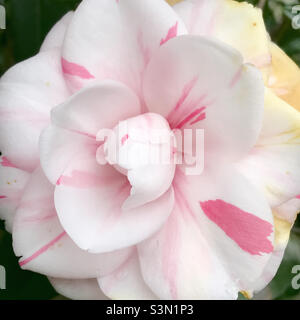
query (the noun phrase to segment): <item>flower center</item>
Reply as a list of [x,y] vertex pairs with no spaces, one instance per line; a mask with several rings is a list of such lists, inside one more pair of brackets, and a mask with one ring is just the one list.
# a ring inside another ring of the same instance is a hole
[[[135,198],[134,202],[134,206],[140,205],[154,200],[163,194],[170,186],[174,177],[175,167],[174,151],[176,147],[176,139],[167,122],[162,116],[152,113],[148,113],[119,122],[117,126],[111,130],[104,129],[99,131],[97,138],[105,142],[98,148],[97,155],[97,159],[98,163],[103,165],[108,163],[121,173],[127,176],[132,187],[131,192],[131,197],[129,197],[126,206],[132,207],[132,197]],[[139,195],[137,200],[136,195]]]

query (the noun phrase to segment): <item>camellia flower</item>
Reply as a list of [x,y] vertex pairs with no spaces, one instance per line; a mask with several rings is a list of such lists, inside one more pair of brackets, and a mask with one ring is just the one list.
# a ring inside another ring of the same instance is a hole
[[[280,264],[292,225],[300,208],[300,114],[295,108],[299,108],[299,69],[270,41],[264,25],[261,11],[248,4],[227,0],[184,0],[172,7],[162,0],[83,0],[76,11],[63,17],[50,32],[36,56],[13,67],[0,80],[0,127],[1,173],[0,196],[1,216],[12,233],[14,250],[22,268],[47,275],[57,291],[68,297],[78,299],[236,299],[240,291],[249,296],[265,287],[274,276]],[[150,156],[158,150],[169,150],[174,162],[141,163],[140,154]],[[155,130],[165,133],[166,141],[153,142]],[[115,143],[116,162],[108,154]],[[195,174],[191,160],[195,160],[201,170]],[[179,137],[189,133],[188,138],[181,145]],[[102,137],[106,129],[116,137]],[[205,136],[197,140],[197,132],[203,132]],[[182,156],[190,161],[177,161]]]

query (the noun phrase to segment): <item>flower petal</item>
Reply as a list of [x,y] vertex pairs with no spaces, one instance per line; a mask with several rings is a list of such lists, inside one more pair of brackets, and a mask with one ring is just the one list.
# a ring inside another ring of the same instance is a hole
[[275,207],[295,197],[300,194],[300,116],[299,112],[294,109],[282,100],[276,96],[268,89],[265,98],[265,111],[263,127],[257,144],[250,153],[239,165],[242,172],[249,179],[266,195],[271,207]]
[[72,96],[69,100],[53,109],[52,112],[52,123],[60,127],[79,133],[96,138],[97,133],[101,129],[111,129],[118,124],[118,122],[140,114],[141,110],[140,104],[136,95],[127,87],[121,83],[109,80],[105,80],[87,87]]
[[98,283],[96,279],[67,279],[55,278],[49,277],[49,281],[57,292],[62,295],[68,298],[75,300],[109,300],[103,293],[99,287]]
[[62,227],[59,221],[55,210],[53,198],[54,187],[48,181],[39,167],[32,175],[25,190],[17,211],[13,227],[13,245],[16,256],[22,256],[19,263],[23,269],[41,273],[49,276],[63,278],[80,279],[97,277],[101,275],[109,274],[121,265],[131,253],[131,248],[104,254],[91,254],[78,248],[70,238]]
[[166,0],[166,1],[169,5],[173,5],[179,2],[183,1],[184,0]]
[[145,283],[141,274],[139,262],[138,257],[135,250],[130,258],[119,268],[114,272],[107,276],[98,278],[98,280],[100,287],[103,291],[110,299],[117,300],[156,300],[157,298],[151,291]]
[[283,220],[287,221],[292,225],[293,225],[297,217],[297,213],[298,215],[300,212],[300,195],[297,196],[297,197],[286,202],[275,208],[274,209],[275,213],[276,212],[277,217]]
[[76,11],[66,35],[63,48],[63,62],[66,79],[73,90],[80,88],[90,80],[95,78],[101,80],[109,78],[123,82],[136,92],[140,94],[142,74],[152,54],[160,45],[163,39],[167,39],[173,35],[179,35],[186,32],[183,24],[169,5],[161,0],[146,0],[142,1],[136,0],[119,1],[103,0],[91,0],[82,2]]
[[262,274],[260,278],[255,282],[254,288],[255,292],[258,292],[265,288],[272,279],[274,278],[281,263],[287,246],[290,238],[290,232],[297,217],[297,215],[300,211],[300,199],[295,198],[273,209],[274,223],[275,230],[274,245],[274,250],[270,259],[268,263],[264,269]]
[[95,149],[101,142],[96,142],[97,133],[101,129],[112,129],[118,122],[137,115],[141,112],[139,101],[133,92],[122,84],[112,81],[104,81],[100,84],[95,84],[86,88],[72,96],[68,101],[56,107],[52,111],[52,125],[43,132],[40,139],[40,152],[41,164],[47,176],[54,185],[71,160],[77,155],[79,150],[83,152]]
[[214,37],[224,42],[240,51],[246,62],[250,62],[261,68],[271,65],[271,57],[269,45],[269,37],[264,22],[261,10],[246,2],[239,3],[238,1],[226,0],[221,1],[215,0],[186,0],[174,6],[174,9],[183,20],[190,34]]
[[40,51],[44,51],[51,50],[57,48],[61,48],[63,43],[66,31],[73,17],[74,13],[71,11],[66,14],[55,24],[47,35],[41,47]]
[[101,151],[100,158],[102,163],[103,153],[108,163],[116,167],[122,173],[126,174],[129,181],[132,187],[129,196],[123,204],[123,209],[128,209],[140,206],[155,200],[162,196],[170,187],[174,176],[176,166],[173,151],[175,143],[175,138],[166,120],[158,114],[148,113],[147,113],[119,122],[112,133],[106,140]]
[[144,87],[145,100],[150,112],[159,113],[167,119],[172,129],[204,129],[205,141],[205,166],[212,166],[212,163],[231,162],[247,154],[257,140],[263,119],[263,97],[264,87],[260,72],[249,65],[243,65],[242,58],[238,52],[218,42],[195,36],[182,36],[171,40],[159,49],[150,62],[145,74]]
[[0,219],[5,220],[5,224],[7,231],[11,232],[12,230],[13,222],[16,210],[23,192],[24,188],[28,181],[30,174],[27,172],[19,169],[14,166],[5,156],[1,156],[0,159]]
[[122,210],[122,205],[129,195],[130,191],[130,185],[126,177],[110,165],[99,165],[96,161],[96,157],[87,154],[83,154],[72,161],[72,163],[67,167],[57,184],[55,192],[55,205],[61,222],[67,232],[80,248],[93,252],[105,252],[127,247],[143,240],[157,231],[166,220],[172,210],[173,204],[173,192],[172,188],[155,201],[131,210]]
[[38,140],[41,130],[45,128],[49,122],[51,108],[65,100],[70,95],[63,78],[59,61],[59,51],[55,50],[40,53],[34,57],[18,64],[8,70],[0,80],[0,94],[1,98],[0,109],[0,149],[18,168],[31,171],[39,164],[38,150]]
[[186,176],[179,169],[174,182],[175,202],[175,208],[162,230],[151,238],[138,245],[142,274],[147,284],[158,297],[164,299],[233,299],[237,298],[238,291],[249,289],[262,272],[268,261],[273,248],[272,215],[268,205],[260,194],[240,175],[231,170],[212,176],[204,176],[198,177]]
[[271,73],[269,78],[268,85],[273,91],[273,92],[292,106],[300,111],[300,69],[292,59],[288,57],[284,51],[278,47],[275,43],[271,43],[272,63]]

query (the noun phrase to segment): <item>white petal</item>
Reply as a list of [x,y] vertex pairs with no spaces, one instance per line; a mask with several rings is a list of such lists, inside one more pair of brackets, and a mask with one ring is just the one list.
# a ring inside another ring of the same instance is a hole
[[56,185],[55,196],[55,205],[61,222],[65,229],[78,246],[85,250],[92,252],[105,252],[127,247],[141,241],[150,236],[160,228],[166,220],[170,213],[173,207],[173,192],[172,188],[155,201],[130,210],[122,210],[122,205],[129,195],[130,191],[130,184],[125,176],[109,165],[99,165],[96,161],[96,157],[84,154],[74,159],[66,169]]
[[38,149],[38,139],[41,131],[49,124],[51,108],[62,102],[69,96],[69,92],[65,84],[60,65],[60,56],[59,51],[55,50],[40,53],[34,57],[18,64],[8,70],[0,80],[0,95],[1,99],[0,108],[0,149],[18,168],[31,171],[39,164]]
[[6,157],[2,156],[0,158],[0,219],[5,220],[5,224],[6,228],[9,232],[13,232],[12,231],[13,222],[16,210],[19,204],[20,199],[22,196],[24,188],[28,181],[30,174],[27,172],[16,168]]
[[264,198],[240,175],[233,172],[228,168],[226,172],[212,176],[190,177],[177,173],[174,184],[175,200],[175,208],[162,230],[151,238],[138,245],[142,274],[147,284],[158,297],[164,299],[233,299],[237,298],[238,291],[248,289],[251,283],[258,279],[269,260],[273,249],[273,220],[271,212]]
[[62,295],[68,298],[75,300],[109,300],[103,293],[99,287],[98,283],[96,279],[67,279],[55,278],[49,277],[49,281],[57,292]]
[[57,48],[61,48],[63,43],[66,31],[72,19],[74,13],[73,12],[69,12],[63,16],[53,27],[47,35],[42,45],[40,50],[43,51],[51,50]]
[[101,80],[109,78],[123,82],[137,93],[141,91],[141,80],[145,67],[151,58],[153,52],[163,43],[172,37],[186,32],[185,28],[180,19],[168,4],[160,0],[130,0],[122,1],[100,0],[90,0],[81,2],[75,13],[66,35],[63,48],[63,65],[66,77],[72,90],[76,90],[95,78]]
[[203,129],[205,142],[204,156],[205,160],[205,167],[212,167],[215,163],[218,167],[223,163],[234,161],[247,154],[257,140],[262,124],[263,117],[264,87],[260,72],[253,67],[243,64],[242,58],[237,51],[218,42],[195,36],[182,36],[171,40],[159,49],[149,64],[145,74],[144,91],[146,104],[151,112],[159,113],[167,119],[172,129],[178,129],[182,131],[186,129]]
[[22,256],[19,263],[22,268],[54,277],[77,279],[93,278],[110,273],[120,266],[128,257],[131,253],[131,248],[104,254],[91,254],[78,248],[62,227],[58,219],[54,206],[53,196],[54,186],[50,184],[39,167],[33,174],[25,190],[17,211],[13,227],[13,245],[16,256]]
[[267,90],[265,100],[265,110],[263,127],[258,141],[255,147],[250,153],[239,165],[242,172],[249,179],[264,193],[273,208],[295,197],[300,194],[300,116],[299,112],[294,109],[282,100],[276,96],[269,90]]
[[207,36],[216,38],[224,42],[240,51],[246,62],[250,62],[261,68],[271,65],[271,57],[269,45],[269,37],[265,25],[261,9],[253,7],[253,5],[246,2],[240,2],[229,0],[186,0],[174,6],[174,9],[183,20],[190,34]]
[[157,298],[151,291],[145,283],[141,274],[139,262],[138,257],[136,252],[134,251],[131,257],[118,269],[114,272],[107,276],[98,278],[98,280],[100,287],[106,295],[110,298],[114,300],[156,300]]

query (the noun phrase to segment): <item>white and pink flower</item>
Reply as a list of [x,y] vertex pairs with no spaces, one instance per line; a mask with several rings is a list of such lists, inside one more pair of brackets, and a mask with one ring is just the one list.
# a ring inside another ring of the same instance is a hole
[[[265,287],[275,274],[289,238],[278,238],[275,233],[279,221],[285,221],[291,227],[299,210],[300,178],[300,113],[266,87],[271,73],[272,59],[269,39],[259,10],[248,4],[225,0],[185,0],[172,7],[162,0],[83,0],[77,10],[64,16],[51,31],[36,56],[11,68],[0,80],[0,148],[1,152],[0,209],[8,230],[13,233],[13,245],[20,267],[47,275],[56,289],[66,296],[77,299],[235,299],[241,290],[250,294]],[[185,158],[193,158],[195,149],[203,149],[204,167],[201,174],[187,174],[191,166],[185,162],[141,163],[135,160],[140,152],[152,153],[167,148],[175,158],[183,153]],[[194,138],[184,141],[184,150],[178,148],[179,140],[172,144],[155,144],[144,150],[152,130],[161,130],[174,139],[175,131],[195,133],[204,129],[204,141],[200,146]],[[106,152],[112,141],[99,139],[99,131],[108,129],[118,133],[123,122],[128,125],[128,131],[123,132],[118,142],[117,155],[130,154],[130,160],[113,163]],[[133,134],[134,130],[139,130],[142,139]],[[100,164],[101,157],[108,161]]]

